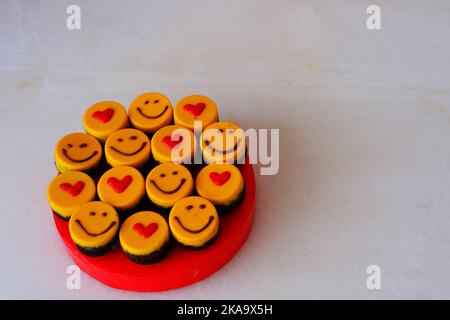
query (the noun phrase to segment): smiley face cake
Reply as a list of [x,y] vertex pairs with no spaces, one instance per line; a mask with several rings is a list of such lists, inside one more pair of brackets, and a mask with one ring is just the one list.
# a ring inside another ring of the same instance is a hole
[[104,143],[110,134],[118,130],[128,127],[128,118],[126,110],[120,103],[113,101],[102,101],[93,105],[85,111],[83,118],[83,125],[87,133],[95,137],[100,141]]
[[119,236],[122,249],[128,258],[135,263],[144,264],[148,264],[156,262],[162,259],[167,253],[169,245],[169,228],[165,219],[160,215],[151,211],[143,211],[134,214],[126,219],[121,227]]
[[113,167],[120,166],[129,166],[139,168],[146,164],[150,157],[151,151],[149,139],[143,132],[135,129],[128,129],[130,128],[117,131],[110,135],[106,141],[105,146],[105,154],[107,162]]
[[177,125],[170,125],[160,129],[153,135],[151,144],[152,146],[152,153],[153,157],[157,163],[161,163],[172,162],[188,164],[192,162],[196,146],[196,142],[192,131],[181,126]]
[[169,225],[173,236],[181,245],[189,249],[200,249],[211,243],[216,237],[219,231],[219,218],[215,207],[210,201],[204,198],[196,196],[192,196],[183,199],[176,203],[172,209],[169,216]]
[[100,200],[101,200],[110,204],[118,210],[122,211],[130,209],[138,205],[145,194],[145,182],[141,173],[135,168],[127,166],[118,166],[107,171],[103,174],[98,183],[97,189]]
[[146,179],[146,188],[147,194],[151,201],[157,205],[164,208],[169,208],[176,204],[175,203],[191,194],[193,190],[194,184],[192,175],[186,167],[173,163],[168,162],[157,166],[151,170]]
[[69,231],[72,239],[80,252],[88,256],[96,257],[105,254],[114,248],[117,243],[117,237],[119,225],[119,217],[115,209],[110,205],[104,202],[98,201],[93,201],[85,204],[78,208],[72,215],[69,221]]
[[232,122],[223,121],[214,123],[207,127],[203,132],[201,136],[201,148],[204,160],[208,163],[227,163],[231,164],[241,162],[245,157],[246,146],[245,139],[245,135],[244,131]]
[[163,127],[172,123],[173,112],[171,103],[167,97],[159,93],[145,93],[134,99],[128,110],[129,117],[133,127],[149,134],[152,134],[162,127]]
[[174,120],[175,124],[194,130],[194,121],[201,121],[202,123],[201,129],[205,128],[209,125],[217,121],[218,121],[218,114],[217,107],[214,101],[207,97],[202,95],[192,95],[182,98],[176,105],[174,109]]
[[95,184],[91,177],[82,172],[76,171],[70,171],[68,172],[62,173],[56,176],[50,183],[47,190],[47,198],[50,205],[55,214],[63,219],[68,220],[75,210],[84,204],[95,199],[96,193],[96,189]]
[[195,184],[197,192],[199,195],[209,200],[220,209],[228,209],[236,207],[239,204],[243,197],[244,191],[244,180],[239,170],[236,166],[229,164],[210,164],[201,169],[196,178]]
[[102,148],[98,140],[92,136],[84,133],[73,133],[65,136],[59,140],[55,148],[54,155],[55,153],[55,165],[60,172],[75,171],[84,171],[88,172],[94,169],[99,165],[102,155]]

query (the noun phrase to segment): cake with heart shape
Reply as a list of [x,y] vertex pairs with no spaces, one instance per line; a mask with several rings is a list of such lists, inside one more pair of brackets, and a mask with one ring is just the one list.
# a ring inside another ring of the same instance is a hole
[[200,170],[196,178],[195,185],[196,190],[199,195],[211,201],[217,208],[219,212],[234,208],[239,205],[243,198],[244,194],[244,180],[238,168],[231,164],[209,164]]
[[119,225],[119,217],[114,207],[104,202],[98,201],[93,201],[85,204],[78,208],[71,217],[69,221],[69,229],[70,235],[80,252],[88,256],[94,257],[103,255],[112,250],[117,244],[117,237]]
[[140,202],[145,194],[145,182],[141,173],[135,168],[127,166],[118,166],[106,171],[101,177],[98,183],[97,190],[100,200],[108,203],[115,207],[119,211],[129,210],[137,206]]
[[103,101],[96,103],[86,110],[83,116],[83,125],[86,132],[104,143],[108,137],[110,135],[114,132],[124,128],[128,127],[128,118],[126,110],[120,103],[113,101]]
[[218,114],[217,107],[214,101],[208,97],[201,95],[191,95],[181,99],[176,105],[174,109],[174,120],[175,124],[194,130],[194,122],[197,121],[201,122],[201,129],[203,129],[209,125],[213,123],[218,121]]
[[126,256],[133,262],[141,264],[147,264],[154,263],[161,260],[167,253],[169,246],[169,228],[165,219],[157,213],[150,211],[142,211],[132,215],[125,220],[120,229],[119,237],[121,246]]
[[174,162],[188,164],[192,163],[196,146],[196,142],[192,131],[181,126],[177,125],[171,125],[159,129],[153,136],[151,141],[152,153],[154,160],[158,163]]
[[76,171],[69,171],[58,175],[51,181],[47,189],[47,199],[54,213],[61,218],[68,220],[75,210],[79,208],[82,205],[95,199],[96,193],[96,188],[93,179],[88,175],[82,172]]

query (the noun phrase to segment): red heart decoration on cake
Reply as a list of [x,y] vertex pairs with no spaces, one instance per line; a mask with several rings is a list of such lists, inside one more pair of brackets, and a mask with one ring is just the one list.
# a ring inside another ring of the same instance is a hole
[[201,102],[194,105],[189,104],[185,105],[184,105],[183,109],[195,116],[199,116],[202,113],[206,106],[205,103],[204,103]]
[[230,172],[226,171],[219,174],[218,172],[211,172],[209,176],[210,176],[210,178],[213,182],[215,184],[219,186],[221,186],[227,182],[230,178],[231,176]]
[[150,223],[149,225],[145,226],[141,223],[137,223],[133,225],[133,230],[138,233],[143,237],[147,239],[148,238],[152,236],[157,230],[158,228],[158,224],[156,223]]
[[107,182],[112,188],[116,193],[120,193],[124,192],[131,183],[132,181],[132,176],[128,175],[121,180],[117,179],[118,178],[112,177],[108,178]]
[[59,185],[61,189],[67,192],[72,196],[74,197],[81,193],[81,192],[84,188],[85,184],[83,181],[78,181],[73,185],[72,185],[69,183],[62,183]]
[[114,114],[114,109],[110,108],[108,108],[103,111],[97,111],[92,114],[92,118],[93,118],[100,121],[104,123],[106,123],[110,121]]
[[183,136],[178,136],[178,139],[176,140],[174,140],[170,137],[172,136],[166,136],[161,140],[172,149],[181,142],[182,142],[183,138]]

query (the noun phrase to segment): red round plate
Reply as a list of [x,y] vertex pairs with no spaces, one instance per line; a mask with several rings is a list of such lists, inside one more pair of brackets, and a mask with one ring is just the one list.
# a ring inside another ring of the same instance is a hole
[[162,261],[149,265],[141,265],[131,262],[125,255],[119,245],[111,252],[103,256],[94,258],[88,257],[80,253],[77,249],[69,234],[68,223],[54,215],[55,224],[74,262],[85,272],[104,284],[118,289],[149,292],[154,291],[164,291],[189,285],[199,281],[211,275],[225,265],[238,251],[245,242],[251,229],[253,221],[255,208],[255,195],[256,189],[253,168],[251,164],[246,163],[239,167],[244,179],[246,192],[245,197],[241,205],[232,211],[222,215],[219,237],[208,247],[197,251],[184,249],[176,245],[172,245],[168,254]]

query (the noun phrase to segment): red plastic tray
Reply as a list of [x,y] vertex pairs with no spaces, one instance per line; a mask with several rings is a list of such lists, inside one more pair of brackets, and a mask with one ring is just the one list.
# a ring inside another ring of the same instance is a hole
[[251,164],[246,163],[239,167],[244,179],[246,191],[244,199],[240,206],[230,212],[221,215],[221,223],[219,236],[210,246],[203,250],[195,251],[184,249],[173,243],[168,254],[162,261],[151,265],[141,265],[131,262],[125,255],[119,245],[111,252],[103,256],[94,258],[85,256],[78,251],[69,234],[68,223],[54,215],[55,224],[74,262],[85,272],[99,281],[111,287],[125,290],[146,292],[170,290],[195,283],[211,275],[225,265],[239,250],[246,240],[252,227],[255,209],[255,197],[256,189],[253,168]]

